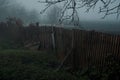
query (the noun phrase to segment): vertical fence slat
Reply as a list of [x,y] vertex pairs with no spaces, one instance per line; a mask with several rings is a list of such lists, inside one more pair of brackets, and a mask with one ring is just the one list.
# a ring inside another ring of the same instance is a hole
[[[120,36],[113,35],[97,32],[93,31],[89,31],[79,30],[75,29],[74,32],[74,45],[76,49],[75,54],[74,52],[72,53],[76,55],[75,56],[71,55],[69,59],[71,59],[70,62],[70,64],[78,66],[82,68],[83,67],[91,67],[91,64],[93,67],[93,65],[97,66],[101,68],[110,63],[109,60],[107,62],[106,58],[107,56],[112,55],[117,57],[119,56],[120,58]],[[72,39],[72,37],[71,35],[73,30],[68,30],[61,28],[55,28],[55,40],[56,38],[55,44],[56,42],[56,47],[58,55],[59,57],[61,54],[62,58],[60,59],[63,59],[69,50],[66,49],[71,49],[71,46],[68,46],[69,43],[70,45],[72,40],[68,41],[70,39]],[[46,26],[45,28],[41,27],[40,33],[39,35],[41,44],[43,49],[45,49],[47,45],[51,45],[51,37],[49,37],[50,32],[46,32],[49,30]],[[32,38],[32,35],[29,37]],[[79,65],[76,65],[77,64]]]

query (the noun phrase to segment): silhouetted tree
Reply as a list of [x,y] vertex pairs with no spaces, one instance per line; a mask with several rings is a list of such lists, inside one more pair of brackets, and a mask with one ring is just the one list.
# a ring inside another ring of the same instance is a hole
[[47,15],[47,19],[50,24],[58,24],[59,19],[60,15],[60,13],[61,9],[57,6],[56,5],[54,6],[49,10],[51,11],[48,11]]
[[[47,4],[46,8],[41,11],[41,13],[45,12],[47,9],[53,5],[59,4],[63,5],[60,18],[59,19],[60,22],[64,21],[62,20],[71,19],[69,20],[74,21],[76,16],[77,17],[79,22],[78,8],[79,9],[84,7],[86,8],[86,12],[89,12],[89,10],[93,9],[97,6],[99,6],[99,13],[104,13],[103,19],[104,18],[109,15],[114,14],[116,14],[118,19],[119,15],[120,15],[120,0],[43,0],[38,2]],[[71,13],[72,14],[70,14],[66,16],[66,14],[65,14],[69,9]]]

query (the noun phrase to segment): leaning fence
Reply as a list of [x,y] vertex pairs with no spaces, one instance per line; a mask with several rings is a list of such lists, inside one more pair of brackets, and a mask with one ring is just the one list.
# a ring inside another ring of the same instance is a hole
[[110,61],[108,60],[106,60],[106,58],[112,55],[112,56],[116,57],[116,59],[120,57],[120,37],[119,35],[115,35],[99,32],[94,31],[90,31],[75,29],[66,29],[58,27],[47,27],[43,26],[45,27],[40,27],[38,31],[39,31],[39,37],[36,39],[39,39],[41,47],[40,48],[48,49],[52,49],[54,48],[56,52],[56,54],[58,58],[61,62],[63,62],[68,65],[75,67],[81,68],[95,66],[100,67],[104,67],[105,65],[110,63]]

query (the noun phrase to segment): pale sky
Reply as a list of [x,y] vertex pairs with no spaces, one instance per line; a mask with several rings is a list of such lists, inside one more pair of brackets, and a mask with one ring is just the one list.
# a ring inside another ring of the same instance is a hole
[[[104,15],[102,14],[98,14],[98,10],[94,9],[96,10],[92,10],[88,13],[85,13],[85,9],[84,8],[79,10],[79,14],[80,20],[84,20],[82,21],[87,20],[92,20],[105,21],[111,20],[114,21],[120,21],[120,16],[118,20],[117,20],[115,15],[111,15],[105,18],[104,20],[100,18]],[[37,2],[40,0],[15,0],[23,6],[25,6],[25,8],[30,10],[34,9],[38,11],[39,13],[42,9],[43,7],[44,9],[44,5],[43,5]]]

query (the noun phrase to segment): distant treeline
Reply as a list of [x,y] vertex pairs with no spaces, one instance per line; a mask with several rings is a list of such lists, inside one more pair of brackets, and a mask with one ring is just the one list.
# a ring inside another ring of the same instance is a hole
[[[27,40],[31,40],[32,38],[30,37],[35,36],[38,34],[40,33],[38,33],[39,27],[38,28],[39,24],[38,22],[34,23],[30,23],[28,26],[24,26],[23,22],[22,21],[22,20],[15,18],[9,18],[4,22],[0,22],[0,49],[9,48],[17,48],[23,46],[25,43],[27,37]],[[37,37],[36,38],[37,40]]]
[[[4,22],[2,22],[4,21],[0,22],[0,49],[16,48],[20,48],[24,46],[25,44],[33,42],[40,42],[41,34],[42,31],[45,31],[44,28],[43,30],[39,24],[39,22],[33,23],[31,23],[26,26],[24,24],[22,20],[14,17],[15,18],[6,18],[8,19]],[[48,33],[43,33],[47,36],[49,36],[49,34],[51,30],[51,28],[49,28],[45,29],[49,31],[47,31]],[[43,35],[42,39],[44,37]],[[111,33],[114,34],[116,33]]]

